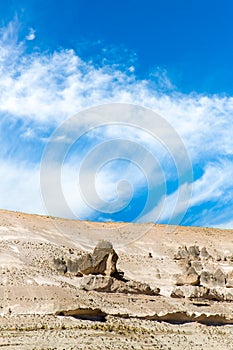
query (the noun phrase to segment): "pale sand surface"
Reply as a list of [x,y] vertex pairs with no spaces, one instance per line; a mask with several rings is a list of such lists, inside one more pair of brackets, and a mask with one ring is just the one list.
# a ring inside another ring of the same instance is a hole
[[[0,210],[0,348],[15,349],[191,349],[233,349],[233,302],[210,300],[204,303],[198,303],[186,298],[171,298],[171,292],[174,288],[177,274],[183,273],[183,265],[173,258],[179,247],[197,245],[201,248],[206,247],[212,258],[203,262],[204,267],[214,271],[219,268],[227,274],[233,270],[233,230],[226,230],[192,227],[168,227],[164,225],[99,223],[93,223],[38,216]],[[125,278],[147,283],[153,288],[160,287],[160,296],[155,296],[97,292],[80,290],[80,278],[67,274],[63,275],[54,270],[53,257],[73,258],[93,249],[99,239],[111,240],[119,257],[117,266],[125,273]],[[83,320],[70,316],[58,316],[58,312],[77,310],[81,308],[100,309],[106,314],[106,322]],[[194,286],[183,286],[189,291]],[[228,288],[230,294],[233,288]]]

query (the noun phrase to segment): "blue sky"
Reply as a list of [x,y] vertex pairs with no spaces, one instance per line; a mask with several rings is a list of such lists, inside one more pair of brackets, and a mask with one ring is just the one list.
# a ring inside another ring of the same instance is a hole
[[[165,118],[181,137],[192,163],[193,181],[185,185],[192,187],[192,195],[187,212],[180,224],[232,228],[233,190],[233,143],[232,139],[233,95],[233,30],[232,23],[233,5],[230,0],[216,1],[157,0],[97,1],[80,0],[52,1],[7,0],[0,3],[0,132],[1,141],[0,158],[0,208],[45,214],[40,192],[40,165],[44,149],[52,133],[68,118],[84,109],[107,103],[132,103],[149,108]],[[88,207],[77,192],[77,176],[82,160],[90,149],[96,148],[97,143],[121,136],[139,142],[150,150],[160,164],[166,179],[167,194],[165,199],[166,207],[159,222],[169,222],[169,212],[175,202],[179,185],[174,160],[166,157],[158,144],[149,137],[131,130],[109,128],[90,135],[85,135],[75,145],[66,160],[63,179],[64,196],[78,219],[135,221],[144,204],[147,195],[146,180],[132,164],[119,161],[111,162],[99,172],[96,182],[97,191],[106,201],[114,199],[115,187],[121,178],[132,183],[134,190],[133,196],[127,199],[128,187],[122,189],[122,210],[109,214],[103,211]],[[158,202],[138,221],[154,221]]]
[[27,1],[8,0],[1,3],[0,9],[3,21],[10,21],[15,12],[23,23],[24,32],[28,26],[36,29],[38,43],[41,48],[51,51],[61,48],[72,48],[83,57],[101,62],[107,49],[106,58],[113,63],[119,62],[124,63],[126,59],[135,61],[137,69],[137,76],[141,79],[153,74],[156,69],[166,69],[171,82],[181,91],[187,93],[194,91],[201,93],[224,93],[233,94],[232,80],[233,76],[231,70],[233,55],[232,24],[232,17],[233,5],[231,0],[216,1],[186,0],[147,0],[143,1],[135,0],[120,1],[69,0]]

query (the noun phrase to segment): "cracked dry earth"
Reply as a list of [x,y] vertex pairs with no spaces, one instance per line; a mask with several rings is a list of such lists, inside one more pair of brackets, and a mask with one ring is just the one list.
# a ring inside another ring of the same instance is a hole
[[[0,348],[13,349],[164,349],[233,349],[233,231],[192,227],[170,227],[161,225],[97,223],[91,223],[4,211],[0,212]],[[98,234],[100,239],[110,240],[119,257],[116,268],[124,272],[124,280],[140,282],[140,287],[148,283],[151,292],[147,294],[143,290],[109,290],[109,276],[92,276],[92,283],[86,291],[83,286],[88,276],[81,276],[57,270],[53,259],[74,260],[87,252],[92,252],[97,242]],[[119,233],[123,238],[128,244],[118,244]],[[131,240],[135,232],[137,239]]]

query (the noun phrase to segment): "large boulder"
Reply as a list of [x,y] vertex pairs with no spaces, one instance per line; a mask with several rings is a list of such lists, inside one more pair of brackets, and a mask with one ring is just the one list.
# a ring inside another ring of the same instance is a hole
[[107,276],[117,276],[118,272],[116,267],[117,259],[118,261],[118,256],[110,242],[102,240],[97,245],[94,250],[92,254],[91,253],[87,253],[82,256],[78,259],[65,259],[67,260],[61,259],[54,259],[54,265],[58,272],[66,273],[67,272],[74,275],[79,276],[92,274],[93,275],[101,274]]
[[118,256],[110,242],[102,240],[98,243],[93,252],[92,257],[93,264],[94,270],[94,274],[102,274],[108,276],[112,276],[116,274],[117,274],[117,270],[116,265],[118,258]]

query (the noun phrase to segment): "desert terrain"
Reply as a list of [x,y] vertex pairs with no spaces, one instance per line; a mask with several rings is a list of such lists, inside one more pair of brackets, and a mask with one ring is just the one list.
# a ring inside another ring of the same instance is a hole
[[233,350],[233,230],[227,230],[193,227],[176,227],[152,224],[98,223],[57,218],[0,210],[0,348],[7,349],[136,349],[220,349]]

